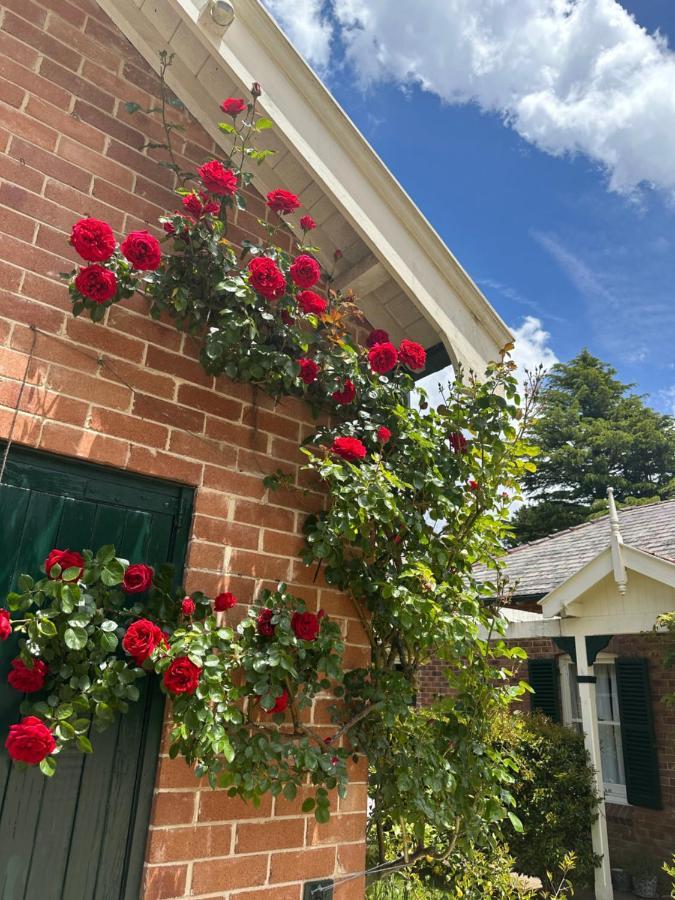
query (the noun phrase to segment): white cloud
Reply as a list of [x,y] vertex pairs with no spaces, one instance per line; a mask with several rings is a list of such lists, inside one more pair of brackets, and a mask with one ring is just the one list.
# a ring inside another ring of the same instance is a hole
[[657,404],[657,405],[670,415],[675,416],[675,385],[671,385],[670,387],[660,390],[658,396],[661,402]]
[[308,60],[324,68],[330,59],[331,33],[338,33],[362,85],[386,80],[405,86],[417,85],[451,104],[476,102],[483,110],[500,114],[525,140],[554,155],[583,153],[607,171],[610,189],[628,194],[645,182],[675,193],[675,56],[662,36],[643,30],[617,0],[417,0],[332,0],[330,17],[320,0],[265,0]]
[[526,316],[519,327],[512,329],[515,340],[515,348],[512,355],[518,366],[519,376],[523,381],[525,370],[533,372],[540,364],[547,370],[558,362],[558,358],[550,345],[551,334],[544,329],[541,320],[533,316]]
[[320,70],[325,69],[330,59],[333,25],[325,13],[322,0],[293,0],[264,0],[266,6],[279,23],[298,50],[308,61]]

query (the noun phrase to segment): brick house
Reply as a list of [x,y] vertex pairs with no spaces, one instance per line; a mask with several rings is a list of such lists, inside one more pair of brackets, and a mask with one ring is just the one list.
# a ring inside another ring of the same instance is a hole
[[[368,662],[364,636],[348,599],[326,588],[298,559],[304,515],[325,503],[322,494],[288,489],[268,494],[261,478],[281,466],[303,487],[297,443],[312,430],[311,412],[295,399],[272,403],[262,392],[203,373],[195,343],[172,327],[148,318],[146,302],[137,297],[111,308],[104,328],[71,316],[67,291],[57,277],[76,257],[66,241],[73,222],[86,214],[107,220],[119,236],[135,228],[157,229],[157,216],[174,208],[173,177],[144,143],[157,138],[157,122],[124,109],[128,100],[147,108],[158,95],[158,51],[175,53],[168,81],[189,112],[174,115],[185,127],[179,151],[182,166],[192,169],[213,155],[222,136],[216,126],[220,99],[245,92],[254,79],[263,83],[262,109],[276,124],[267,145],[278,151],[258,171],[262,191],[280,186],[298,193],[314,219],[325,265],[342,249],[337,287],[351,286],[372,324],[425,344],[431,371],[458,359],[479,372],[509,338],[505,325],[328,93],[256,0],[236,0],[236,20],[227,30],[217,24],[207,0],[0,0],[0,230],[0,450],[5,461],[0,487],[3,548],[0,558],[0,595],[6,595],[20,571],[35,571],[52,546],[89,547],[112,541],[129,559],[175,563],[189,590],[232,591],[246,604],[262,586],[285,580],[294,594],[342,621],[348,667]],[[37,773],[17,774],[0,755],[0,893],[4,899],[213,897],[300,900],[307,882],[318,879],[345,880],[335,898],[362,898],[367,790],[365,760],[354,766],[350,791],[326,826],[301,813],[300,803],[267,797],[257,809],[200,784],[182,760],[169,760],[162,738],[162,696],[150,689],[123,723],[103,736],[94,756],[65,767],[46,786]],[[256,235],[267,207],[253,190],[230,235],[234,243]],[[18,711],[4,680],[13,650],[4,645],[0,659],[0,742]],[[325,699],[312,709],[315,728],[328,727]]]
[[[675,847],[675,707],[664,704],[665,696],[675,696],[675,669],[664,662],[672,646],[672,636],[653,631],[658,616],[675,609],[675,500],[616,511],[610,489],[608,516],[511,549],[503,560],[510,598],[508,640],[527,650],[527,679],[535,691],[526,704],[585,734],[586,745],[597,775],[597,789],[603,800],[593,834],[594,849],[603,856],[603,865],[596,870],[595,900],[612,900],[611,865],[629,868],[640,860],[651,862],[656,871],[664,860],[669,860]],[[426,676],[425,697],[440,684],[441,673],[437,664]]]

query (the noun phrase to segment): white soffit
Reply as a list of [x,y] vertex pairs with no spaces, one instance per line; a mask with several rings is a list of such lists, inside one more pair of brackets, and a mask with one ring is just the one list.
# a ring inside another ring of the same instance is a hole
[[480,373],[511,338],[508,328],[337,103],[279,29],[258,0],[234,0],[236,20],[224,33],[201,14],[207,0],[96,0],[155,71],[160,49],[176,54],[166,77],[172,89],[216,142],[226,147],[226,138],[217,130],[218,102],[233,92],[246,94],[254,80],[263,84],[262,111],[275,122],[275,133],[264,132],[265,144],[279,151],[256,171],[256,183],[263,192],[281,186],[300,194],[304,207],[318,221],[317,242],[327,255],[321,260],[327,268],[335,248],[345,252],[337,277],[347,286],[353,279],[359,304],[374,326],[387,328],[397,341],[406,335],[429,347],[442,341],[451,359]]

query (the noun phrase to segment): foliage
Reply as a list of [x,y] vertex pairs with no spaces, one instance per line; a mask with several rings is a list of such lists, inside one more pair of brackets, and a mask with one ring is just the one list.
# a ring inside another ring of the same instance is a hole
[[[300,200],[282,191],[268,194],[269,217],[259,223],[267,240],[244,244],[238,255],[226,239],[231,211],[244,208],[252,175],[246,163],[261,163],[267,151],[255,149],[254,138],[272,125],[257,113],[258,85],[243,113],[218,126],[233,141],[226,155],[191,174],[179,171],[181,209],[162,218],[167,237],[162,254],[152,235],[134,233],[118,249],[101,223],[78,225],[103,237],[94,257],[107,274],[102,289],[91,291],[74,271],[67,275],[75,315],[87,311],[97,322],[133,288],[149,298],[152,315],[166,314],[199,341],[204,369],[260,387],[273,396],[303,396],[324,422],[305,442],[306,472],[318,477],[331,495],[327,511],[306,521],[304,559],[352,598],[370,644],[372,663],[341,675],[335,664],[340,644],[325,619],[316,649],[297,646],[288,629],[288,615],[296,603],[282,591],[259,602],[276,609],[274,647],[263,642],[251,619],[231,638],[210,615],[172,630],[168,652],[158,651],[152,665],[166,676],[176,655],[194,654],[206,671],[204,693],[177,699],[173,748],[243,797],[295,785],[304,772],[317,784],[316,815],[320,822],[328,817],[326,788],[342,784],[346,754],[368,757],[376,810],[373,820],[383,852],[385,828],[399,828],[404,862],[410,865],[430,854],[462,853],[494,840],[501,826],[521,827],[513,806],[514,767],[508,748],[495,746],[490,723],[525,687],[509,683],[510,673],[496,660],[522,655],[485,636],[503,633],[506,624],[488,598],[495,597],[494,585],[475,582],[472,566],[498,556],[507,530],[508,509],[535,451],[523,440],[529,406],[522,407],[513,366],[504,355],[489,366],[483,379],[457,371],[438,409],[430,410],[411,373],[424,367],[424,348],[404,340],[396,349],[385,334],[374,335],[371,348],[359,345],[353,333],[363,321],[350,296],[332,290],[332,272],[320,269],[308,237],[314,223],[305,221],[300,239],[287,221]],[[435,654],[447,662],[452,694],[426,714],[409,706],[417,673]],[[299,706],[330,685],[336,698],[333,735],[321,748],[296,717]],[[261,728],[245,716],[246,703],[256,696],[267,709],[285,684],[292,697],[292,751],[284,728]],[[292,254],[274,244],[278,231],[293,238]],[[270,490],[289,481],[278,471],[265,480]],[[172,156],[170,130],[164,148]],[[110,294],[111,274],[118,289]]]
[[[261,634],[253,609],[235,630],[220,621],[210,600],[197,591],[188,598],[172,587],[172,571],[168,565],[155,573],[149,591],[129,594],[126,584],[127,561],[117,558],[112,545],[93,552],[83,551],[84,569],[76,582],[77,569],[62,572],[57,564],[37,583],[27,576],[20,577],[20,592],[8,595],[9,609],[24,612],[24,619],[12,619],[13,630],[22,637],[20,658],[32,669],[38,660],[48,665],[45,682],[37,702],[28,694],[21,707],[23,715],[40,717],[56,738],[56,752],[42,760],[40,767],[46,776],[54,774],[58,753],[70,744],[91,753],[90,726],[102,731],[140,695],[137,682],[151,672],[164,676],[160,686],[172,699],[171,757],[182,754],[200,776],[207,776],[211,784],[229,788],[231,793],[256,801],[266,790],[293,799],[308,772],[317,790],[311,806],[320,822],[327,817],[328,791],[337,787],[342,794],[346,784],[345,751],[328,746],[300,717],[319,692],[339,686],[342,680],[341,655],[343,647],[339,626],[323,615],[317,623],[318,635],[312,640],[299,639],[293,627],[293,615],[306,612],[303,602],[289,595],[284,586],[263,593],[261,601],[268,610],[271,635]],[[134,658],[129,638],[135,623],[147,621],[159,626],[161,640]],[[178,693],[165,675],[176,661],[187,659],[199,672],[193,689]],[[286,693],[294,728],[280,731],[285,712],[274,712],[275,703]],[[132,658],[121,653],[122,646]]]
[[672,417],[657,412],[646,405],[643,398],[630,392],[631,386],[618,381],[613,368],[590,354],[589,350],[582,350],[573,360],[553,367],[540,392],[537,416],[528,432],[528,438],[542,449],[537,468],[525,476],[525,487],[530,501],[514,517],[515,543],[536,539],[584,521],[600,510],[604,512],[607,487],[612,487],[619,505],[628,505],[671,497],[675,488],[675,431]]
[[668,864],[667,862],[663,864],[663,870],[667,876],[668,875],[672,882],[671,894],[671,898],[675,898],[675,854],[673,854],[672,861],[672,865]]
[[577,884],[592,883],[597,859],[592,850],[590,833],[592,823],[597,816],[598,799],[595,794],[592,771],[582,736],[567,727],[553,723],[544,716],[518,716],[501,720],[498,727],[503,741],[512,748],[518,771],[518,777],[512,789],[519,815],[523,824],[522,833],[515,832],[508,839],[509,848],[515,859],[518,871],[537,876],[551,888],[553,874],[560,871],[566,851],[574,852],[575,866],[572,880]]

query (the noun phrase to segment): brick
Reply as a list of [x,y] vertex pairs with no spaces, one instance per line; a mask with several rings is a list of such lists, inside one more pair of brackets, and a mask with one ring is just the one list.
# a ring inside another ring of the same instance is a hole
[[51,105],[36,97],[31,97],[26,107],[25,113],[33,119],[40,122],[46,123],[52,128],[97,152],[101,152],[105,145],[105,136],[97,130],[79,119],[75,112],[69,114],[65,111]]
[[[3,178],[10,184],[23,186],[36,193],[40,193],[45,180],[44,175],[28,165],[20,158],[15,159],[8,155],[3,155],[0,164],[2,166]],[[13,145],[17,142],[13,140]]]
[[277,554],[283,556],[294,557],[298,556],[305,545],[305,541],[299,536],[288,535],[281,532],[264,530],[263,537],[262,549],[264,553]]
[[16,16],[9,11],[5,16],[3,22],[3,29],[15,37],[44,54],[48,58],[73,71],[77,70],[82,59],[78,52],[50,36],[43,30]]
[[260,476],[252,476],[223,468],[207,465],[204,469],[204,478],[203,482],[204,487],[216,489],[224,492],[247,497],[262,499],[266,491]]
[[[64,397],[34,386],[28,386],[24,389],[21,399],[20,409],[25,412],[77,426],[84,426],[88,408],[88,404]],[[20,387],[20,381],[0,383],[0,405],[16,408]]]
[[67,234],[63,231],[55,229],[43,223],[39,223],[37,234],[34,240],[34,245],[51,253],[56,257],[61,257],[61,262],[60,271],[71,268],[80,264],[81,260],[75,250],[69,243]]
[[271,856],[270,875],[269,879],[271,883],[302,881],[332,876],[335,868],[336,851],[334,847],[311,850],[307,849],[300,852],[273,853]]
[[229,517],[230,508],[232,505],[232,500],[218,491],[210,491],[202,488],[197,493],[195,500],[195,511],[200,514],[219,517],[224,519]]
[[346,797],[339,799],[339,813],[360,813],[365,815],[368,804],[368,788],[366,784],[350,784],[348,790]]
[[[175,391],[175,384],[171,378],[151,371],[141,365],[132,364],[120,359],[111,360],[105,357],[100,373],[102,378],[125,384],[137,392],[148,394],[167,399],[171,399]],[[105,333],[110,333],[111,327],[103,329]]]
[[76,100],[73,115],[81,121],[99,130],[103,133],[111,136],[136,149],[141,150],[146,142],[146,136],[139,131],[121,122],[114,116],[108,114],[81,100]]
[[193,534],[196,539],[250,550],[258,549],[259,529],[220,519],[197,515],[195,517]]
[[20,137],[45,150],[54,150],[59,134],[52,128],[44,127],[36,120],[31,118],[24,113],[6,106],[0,106],[0,124],[12,134]]
[[175,177],[173,173],[166,168],[159,166],[158,162],[126,145],[116,140],[110,140],[107,150],[107,157],[129,170],[143,175],[150,180],[169,189],[173,188]]
[[158,866],[146,867],[144,874],[144,882],[142,894],[143,900],[168,900],[168,898],[183,897],[185,893],[188,867],[184,865],[178,866]]
[[[75,166],[65,160],[30,143],[21,139],[13,138],[9,151],[10,155],[21,162],[21,164],[35,169],[41,174],[45,172],[49,173],[50,177],[55,178],[79,190],[88,190],[92,180],[92,176],[89,172]],[[41,176],[40,183],[44,180]]]
[[127,467],[129,469],[171,481],[191,485],[195,485],[200,483],[202,475],[202,465],[156,450],[132,445]]
[[[39,59],[39,55],[37,51],[20,41],[0,28],[0,55],[3,59],[8,59],[18,63],[31,69],[36,65]],[[5,75],[6,71],[4,67],[0,70],[0,74]],[[26,84],[26,88],[30,88],[30,84]]]
[[47,26],[48,33],[63,43],[67,43],[70,48],[81,56],[96,60],[98,65],[104,66],[112,72],[116,72],[119,67],[119,57],[115,52],[108,48],[92,41],[90,37],[77,30],[73,29],[71,25],[58,17],[50,16]]
[[[142,198],[123,190],[101,178],[95,178],[92,192],[95,197],[118,210],[135,214],[146,224],[151,222],[154,224],[159,216],[164,214],[165,210],[146,199]],[[166,345],[168,349],[179,349],[182,337],[176,346]]]
[[51,14],[59,16],[77,29],[81,29],[86,19],[84,12],[66,0],[49,0],[49,7]]
[[11,437],[13,441],[37,447],[42,428],[42,420],[33,416],[20,413],[15,417],[14,410],[0,408],[0,438],[7,439]]
[[234,520],[245,523],[282,531],[292,532],[294,527],[295,515],[292,511],[274,506],[269,503],[257,503],[243,499],[236,502],[234,510]]
[[12,379],[23,380],[28,366],[28,374],[27,383],[44,384],[47,371],[47,367],[34,360],[29,364],[28,356],[24,353],[16,352],[12,350],[4,350],[0,358],[0,375]]
[[223,419],[207,416],[205,427],[205,433],[214,439],[237,445],[238,447],[257,451],[266,455],[268,451],[270,436],[266,433],[254,430]]
[[[191,890],[193,894],[200,894],[216,892],[222,897],[222,892],[230,889],[256,886],[265,884],[267,878],[268,860],[268,854],[257,854],[238,858],[231,858],[220,860],[210,860],[206,862],[196,862],[193,867]],[[256,897],[259,892],[255,891]]]
[[97,175],[115,182],[118,186],[131,190],[134,177],[132,172],[108,158],[97,153],[62,135],[58,148],[58,155],[64,159],[78,166],[92,175]]
[[251,802],[246,802],[241,798],[228,796],[227,791],[209,791],[200,791],[198,816],[199,822],[230,821],[237,821],[247,819],[267,819],[272,813],[272,798],[270,793],[264,794],[258,807]]
[[92,197],[88,194],[54,180],[48,179],[44,189],[44,197],[69,211],[68,215],[70,224],[66,230],[69,231],[77,218],[91,216],[107,221],[115,231],[121,232],[124,220],[124,213]]
[[193,770],[185,761],[182,757],[171,759],[167,757],[160,757],[156,781],[156,788],[160,790],[164,789],[183,788],[188,788],[196,790],[204,783],[204,779],[198,779],[195,775]]
[[148,395],[136,394],[134,400],[133,412],[141,417],[186,430],[199,433],[203,429],[204,419],[203,414],[195,410],[164,401]]
[[129,62],[125,62],[123,67],[122,74],[123,79],[136,85],[145,91],[153,97],[158,98],[160,95],[160,81],[159,77],[150,67],[146,66],[141,69]]
[[195,808],[197,803],[198,791],[172,791],[170,792],[155,792],[151,821],[154,826],[189,824],[193,821]]
[[30,92],[32,101],[38,97],[61,109],[66,109],[69,103],[70,97],[67,91],[44,78],[32,71],[31,67],[35,60],[24,60],[30,65],[22,65],[20,61],[13,60],[5,48],[5,42],[13,40],[7,35],[3,35],[0,31],[0,78]]
[[[3,181],[0,185],[0,203],[18,213],[26,213],[25,219],[31,223],[30,235],[33,231],[37,221],[48,222],[64,231],[68,230],[73,221],[72,214],[58,205],[45,200],[26,191],[23,187]],[[31,240],[17,231],[7,231],[22,240]]]
[[32,242],[36,227],[35,220],[15,212],[7,206],[0,206],[0,233],[12,235],[19,239],[28,243]]
[[149,863],[189,861],[207,857],[221,857],[229,854],[232,834],[232,825],[209,825],[193,826],[162,829],[151,829],[149,836],[146,858]]
[[8,81],[0,81],[0,101],[12,107],[18,108],[21,106],[26,95],[24,90]]
[[43,6],[36,3],[31,0],[3,0],[3,7],[12,11],[39,29],[43,27],[45,23],[47,13]]
[[[37,359],[65,364],[68,368],[76,366],[80,373],[87,372],[95,375],[97,368],[96,360],[84,354],[76,347],[55,339],[48,333],[38,332],[34,349],[34,355]],[[17,325],[14,329],[11,340],[12,348],[28,353],[32,345],[33,335],[31,330]],[[77,371],[71,374],[77,375]]]
[[85,431],[52,422],[46,422],[42,430],[39,446],[43,449],[70,456],[84,457],[92,461],[113,465],[117,467],[124,466],[129,452],[129,446],[126,442],[106,436],[98,435]]
[[197,541],[193,539],[189,547],[187,564],[190,569],[202,569],[217,572],[221,572],[224,566],[225,547],[218,544],[212,544],[201,541]]
[[237,825],[235,844],[235,850],[237,854],[256,852],[262,849],[272,850],[276,849],[302,847],[304,846],[305,818],[294,819],[275,820],[264,822],[244,822]]
[[237,891],[229,896],[234,900],[238,898],[251,900],[261,898],[261,900],[300,900],[302,894],[303,886],[298,883],[294,885],[286,885],[277,887],[259,888],[254,891]]
[[92,83],[77,75],[45,56],[40,65],[40,75],[49,81],[65,89],[71,94],[89,102],[103,110],[110,112],[114,109],[115,101],[113,96],[101,90]]
[[103,327],[84,318],[70,318],[67,323],[67,334],[74,341],[90,349],[98,349],[113,356],[122,357],[131,362],[138,363],[142,361],[145,351],[145,344],[135,339],[122,334],[110,328]]
[[174,430],[171,434],[169,448],[173,453],[224,466],[234,466],[237,454],[236,448],[224,443],[205,437],[197,436]]
[[299,423],[291,419],[254,407],[249,406],[244,411],[242,419],[242,423],[258,429],[262,431],[268,431],[280,436],[293,440],[297,443],[299,439]]
[[230,569],[235,574],[249,575],[253,577],[287,582],[289,579],[290,561],[263,555],[245,550],[235,549],[232,554],[230,561]]
[[314,846],[320,844],[354,841],[362,841],[365,836],[365,821],[363,815],[356,814],[348,815],[333,815],[328,823],[321,824],[311,819],[308,820],[308,833],[307,840],[308,846]]
[[138,54],[133,46],[118,29],[112,29],[89,17],[85,29],[85,33],[89,39],[93,39],[101,47],[109,47],[114,48],[118,55],[133,58],[137,58]]
[[[48,383],[51,388],[71,396],[81,398],[108,408],[123,410],[127,410],[131,401],[131,392],[126,386],[115,384],[106,380],[84,375],[80,372],[57,367],[52,367],[49,374]],[[73,353],[73,364],[77,364],[78,356]]]
[[0,259],[0,288],[8,291],[15,292],[19,290],[24,273],[20,268]]
[[164,211],[169,211],[175,209],[178,203],[177,198],[173,191],[165,187],[161,187],[149,179],[145,178],[141,175],[137,174],[135,183],[134,194],[137,198],[141,198],[148,201]]
[[216,391],[209,391],[187,384],[181,384],[178,389],[178,401],[211,414],[221,419],[225,419],[235,422],[240,419],[242,408],[241,402]]
[[125,439],[142,445],[146,445],[160,449],[165,449],[168,432],[166,427],[152,423],[127,415],[109,410],[96,407],[91,412],[89,427],[98,432]]
[[123,79],[120,75],[97,65],[93,60],[85,59],[80,73],[84,79],[114,97],[118,97],[123,101],[134,101],[145,107],[151,106],[151,99],[149,95]]

